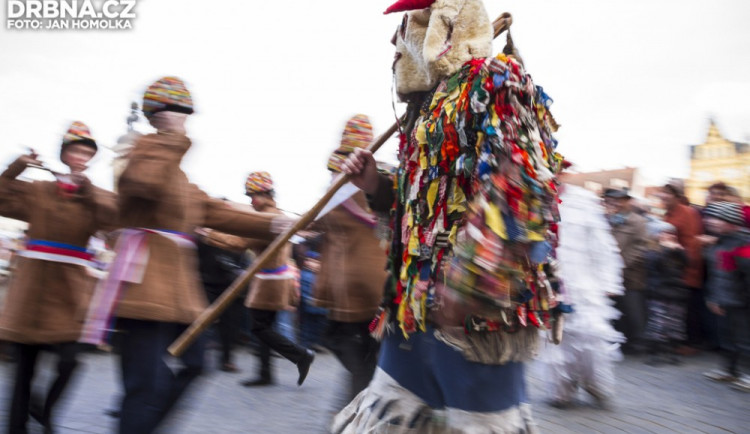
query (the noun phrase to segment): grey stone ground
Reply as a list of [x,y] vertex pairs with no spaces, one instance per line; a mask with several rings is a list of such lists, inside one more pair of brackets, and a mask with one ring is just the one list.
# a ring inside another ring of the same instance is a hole
[[[690,433],[750,433],[750,395],[729,389],[726,385],[713,383],[702,378],[701,372],[714,366],[717,356],[709,354],[688,359],[682,366],[653,368],[645,365],[640,358],[629,358],[617,366],[619,392],[611,411],[598,410],[584,404],[575,409],[563,411],[544,406],[543,381],[529,374],[529,386],[536,419],[543,433],[651,433],[673,432]],[[326,354],[319,355],[305,384],[300,389],[296,385],[296,368],[288,362],[280,359],[274,359],[278,384],[269,388],[247,389],[238,386],[238,381],[254,373],[255,358],[243,350],[238,352],[238,364],[244,371],[238,375],[216,371],[214,366],[193,390],[169,431],[179,433],[324,433],[345,377],[344,372],[333,356]],[[84,357],[84,366],[73,389],[58,411],[58,433],[113,433],[114,420],[104,414],[104,410],[115,406],[118,393],[115,358],[108,354],[89,354]],[[5,363],[0,366],[0,425],[6,420],[9,388],[13,374],[12,365]],[[42,433],[37,425],[30,423],[32,433]]]

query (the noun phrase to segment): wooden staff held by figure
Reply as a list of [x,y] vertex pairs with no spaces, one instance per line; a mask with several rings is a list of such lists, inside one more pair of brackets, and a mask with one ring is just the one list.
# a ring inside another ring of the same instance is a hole
[[[207,327],[211,325],[244,289],[256,274],[290,239],[294,234],[308,226],[315,218],[339,189],[349,182],[349,175],[341,174],[321,199],[289,229],[277,237],[275,241],[254,261],[252,265],[237,278],[227,290],[192,323],[168,349],[169,354],[178,357],[183,353]],[[368,150],[374,154],[399,128],[399,121],[392,125],[369,146]],[[493,22],[495,37],[508,30],[512,22],[512,16],[508,13],[504,13]],[[509,37],[505,51],[512,48],[512,41]]]

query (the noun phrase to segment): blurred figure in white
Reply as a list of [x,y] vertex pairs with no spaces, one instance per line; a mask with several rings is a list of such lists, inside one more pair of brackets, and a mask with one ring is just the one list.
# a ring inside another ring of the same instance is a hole
[[549,404],[559,408],[566,408],[574,405],[579,386],[592,396],[600,407],[607,408],[614,393],[615,378],[613,371],[613,362],[620,359],[619,343],[625,341],[624,336],[613,328],[610,322],[620,316],[609,296],[623,294],[622,275],[623,261],[598,197],[589,191],[579,187],[563,184],[561,196],[558,256],[560,277],[565,289],[566,303],[573,305],[573,313],[566,315],[565,333],[560,345],[548,344],[539,359],[547,375],[551,395]]

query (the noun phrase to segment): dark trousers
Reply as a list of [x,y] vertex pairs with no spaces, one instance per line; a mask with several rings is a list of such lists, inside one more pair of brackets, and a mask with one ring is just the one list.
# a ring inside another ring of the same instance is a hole
[[[221,349],[221,364],[228,364],[232,362],[232,349],[239,336],[239,331],[241,323],[242,310],[243,308],[242,301],[239,297],[233,301],[216,322],[216,331],[218,332],[219,342]],[[221,294],[222,287],[216,291],[216,288],[207,288],[207,296],[212,304]]]
[[633,290],[626,289],[624,295],[615,297],[615,306],[623,315],[617,320],[615,320],[614,328],[624,334],[627,340],[624,350],[631,350],[639,351],[643,349],[643,335],[646,323],[647,309],[645,291]]
[[304,305],[300,312],[299,339],[301,345],[308,348],[314,345],[321,345],[323,336],[325,332],[328,321],[325,313],[312,313],[304,309]]
[[[9,433],[26,433],[26,424],[28,420],[30,404],[39,407],[42,422],[48,425],[51,423],[52,410],[64,391],[72,376],[78,363],[77,358],[79,346],[76,342],[50,345],[38,345],[16,344],[17,367],[8,426]],[[56,353],[58,357],[57,366],[57,375],[47,392],[44,403],[31,403],[31,386],[39,353],[44,350]]]
[[306,353],[306,349],[294,343],[282,335],[275,331],[273,327],[277,312],[273,311],[250,308],[250,314],[252,323],[251,332],[257,337],[260,342],[259,352],[260,362],[260,378],[271,380],[271,350],[274,350],[282,356],[295,364],[302,360]]
[[377,364],[377,357],[379,349],[379,342],[372,338],[369,332],[369,322],[348,323],[335,321],[330,321],[326,337],[330,348],[345,368],[350,374],[349,387],[344,405],[349,402],[367,386],[373,377]]
[[186,390],[192,381],[203,372],[204,340],[200,337],[180,358],[182,367],[167,366],[167,348],[187,327],[182,324],[126,319],[119,319],[118,328],[123,331],[120,337],[121,363],[123,386],[125,394],[122,402],[119,431],[122,434],[148,434],[154,432]]
[[725,316],[719,316],[719,322],[720,344],[726,369],[734,376],[738,376],[742,373],[741,364],[743,360],[746,362],[750,361],[750,308],[730,308],[725,308]]

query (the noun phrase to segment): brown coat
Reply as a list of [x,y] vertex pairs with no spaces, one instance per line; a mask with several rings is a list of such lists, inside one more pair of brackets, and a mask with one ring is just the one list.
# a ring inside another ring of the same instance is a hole
[[[12,278],[3,311],[0,315],[0,339],[29,344],[72,342],[79,338],[95,281],[86,271],[85,266],[19,257],[17,268]],[[23,171],[23,164],[13,163],[0,177],[0,215],[29,222],[28,235],[30,239],[59,242],[86,248],[90,236],[100,229],[108,229],[116,220],[116,198],[114,194],[88,184],[83,187],[81,193],[72,197],[60,195],[56,182],[43,181],[27,182],[14,179]]]
[[647,245],[646,218],[630,211],[627,215],[623,224],[613,226],[612,231],[613,235],[616,240],[622,256],[623,260],[625,266],[623,270],[623,285],[627,291],[634,290],[644,290],[646,286],[646,265],[644,261]]
[[[324,232],[320,262],[321,266],[313,293],[316,300],[316,304],[329,309],[329,319],[342,322],[362,322],[371,320],[379,308],[387,275],[386,268],[387,256],[375,234],[374,229],[361,222],[342,206],[338,206],[322,217],[316,227]],[[352,197],[362,209],[367,209],[367,202],[361,190]]]
[[[180,162],[192,143],[185,135],[158,133],[140,137],[130,156],[130,160],[119,181],[118,189],[120,196],[120,222],[123,227],[139,227],[193,234],[197,227],[208,227],[235,235],[265,239],[274,237],[270,232],[272,215],[260,213],[239,211],[220,200],[210,198],[196,186],[190,183],[186,175],[180,168]],[[141,283],[127,285],[115,311],[117,317],[179,323],[191,323],[207,305],[205,296],[199,279],[196,249],[178,247],[174,242],[155,234],[148,234],[146,238],[149,251],[149,260]]]
[[700,288],[702,285],[703,275],[703,264],[701,246],[697,237],[702,234],[702,220],[699,212],[689,206],[680,204],[676,204],[674,208],[668,211],[665,216],[664,220],[676,228],[678,241],[685,250],[688,260],[685,270],[684,279],[686,285],[691,288]]
[[[255,276],[252,281],[245,305],[250,308],[265,310],[278,311],[285,309],[294,303],[295,298],[295,283],[293,278],[277,280],[263,279]],[[291,247],[288,243],[281,251],[272,258],[263,268],[263,270],[272,270],[291,264]],[[267,241],[259,240],[251,240],[249,246],[255,253],[259,254],[263,252],[271,243]],[[278,215],[283,213],[275,207],[268,207],[262,210],[265,213],[269,213]]]

